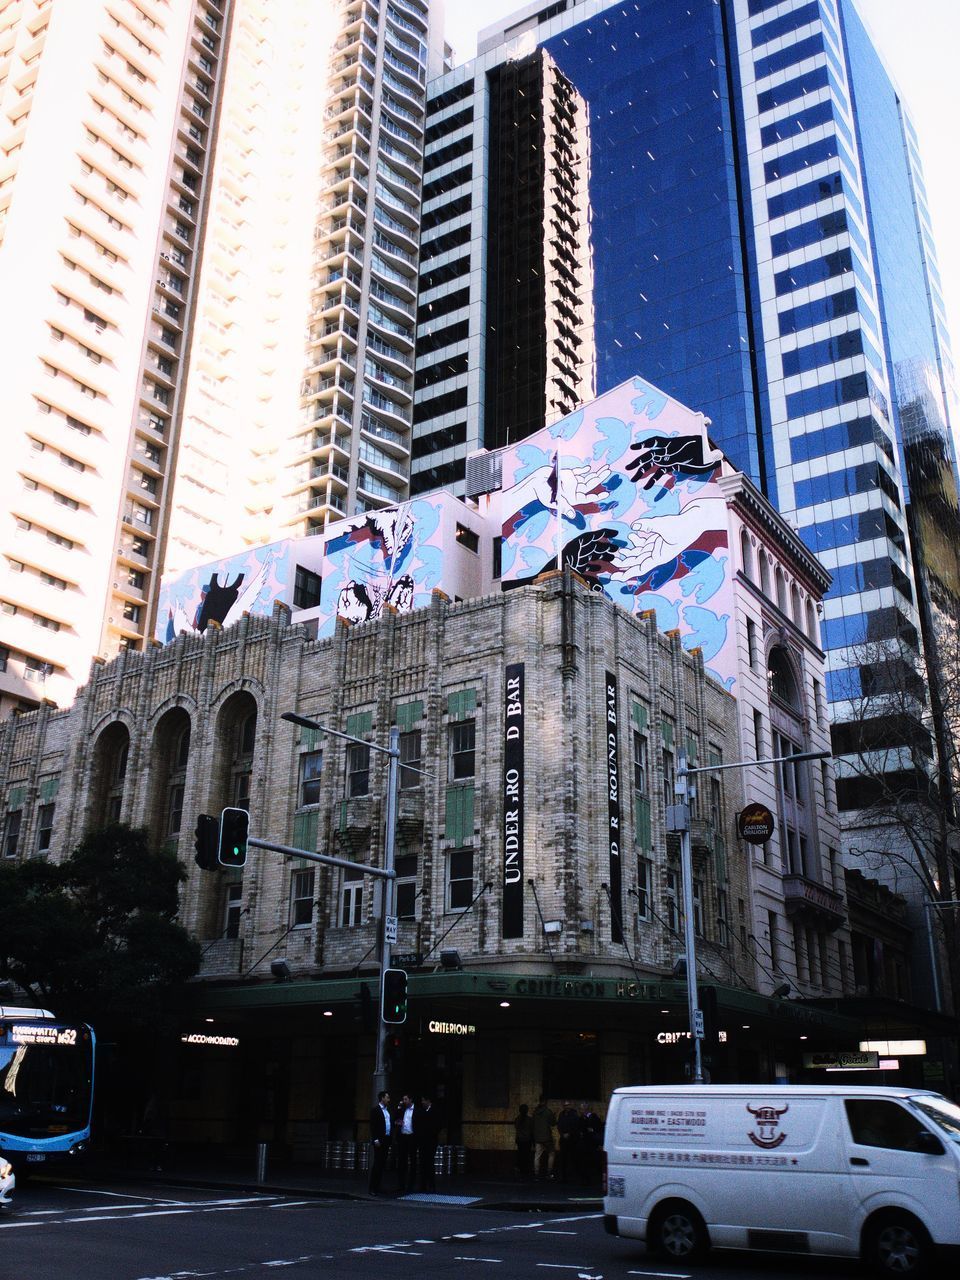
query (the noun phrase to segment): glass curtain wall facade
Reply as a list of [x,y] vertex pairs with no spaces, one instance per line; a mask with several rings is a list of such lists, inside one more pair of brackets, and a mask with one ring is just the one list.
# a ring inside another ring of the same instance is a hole
[[[866,646],[894,642],[920,670],[928,617],[957,599],[956,459],[949,413],[953,378],[915,133],[851,0],[636,1],[628,4],[570,3],[525,10],[481,35],[478,59],[434,82],[429,89],[426,157],[458,147],[457,161],[437,166],[425,210],[422,255],[433,263],[456,263],[457,282],[420,293],[412,489],[481,490],[480,468],[465,456],[523,433],[533,373],[548,367],[541,319],[545,286],[535,260],[521,261],[507,283],[492,248],[509,241],[524,202],[535,216],[537,202],[518,185],[503,202],[500,175],[492,170],[499,135],[512,112],[531,128],[544,109],[536,94],[519,96],[518,68],[549,56],[585,108],[590,216],[580,301],[593,326],[591,355],[598,395],[637,372],[712,418],[712,438],[795,525],[834,576],[822,619],[834,721],[856,714]],[[531,316],[528,330],[513,345],[537,350],[513,382],[491,356],[502,342],[503,297],[511,290],[526,297],[510,322]],[[840,778],[840,805],[857,808],[856,787]],[[833,741],[838,754],[851,751],[851,735],[838,724]],[[516,101],[504,98],[510,81],[518,83]]]

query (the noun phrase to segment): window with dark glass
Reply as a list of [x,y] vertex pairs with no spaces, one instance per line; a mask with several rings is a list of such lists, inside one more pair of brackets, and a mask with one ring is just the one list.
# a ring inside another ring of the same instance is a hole
[[320,800],[323,750],[307,751],[300,756],[299,767],[299,803],[300,807],[318,804]]
[[311,869],[294,871],[291,876],[290,917],[290,927],[301,927],[311,925],[313,917],[315,872]]
[[39,806],[38,813],[37,850],[41,852],[48,850],[52,838],[55,804],[47,803]]
[[417,870],[418,858],[417,854],[406,854],[396,858],[395,863],[396,878],[395,885],[395,913],[399,919],[414,919],[416,915],[417,881]]
[[3,838],[3,857],[8,858],[13,858],[17,855],[22,821],[22,810],[18,809],[7,812]]
[[234,939],[239,938],[241,917],[243,913],[242,902],[242,882],[233,882],[226,885],[224,893],[223,938]]
[[185,788],[183,784],[171,785],[168,795],[167,836],[177,835],[181,829]]
[[357,927],[363,923],[363,874],[362,870],[344,869],[342,882],[340,922],[341,927]]
[[474,897],[474,850],[469,848],[451,851],[448,855],[447,900],[447,910],[461,910],[469,907]]
[[475,777],[475,721],[468,720],[452,724],[449,728],[449,744],[450,748],[449,765],[449,780],[454,781]]
[[319,605],[321,592],[321,576],[298,565],[295,571],[295,579],[293,603],[297,609],[309,609]]
[[370,748],[365,744],[356,743],[348,745],[347,754],[347,797],[357,797],[369,795],[370,779]]
[[409,789],[421,785],[422,747],[421,730],[415,729],[400,734],[399,739],[400,762],[399,783],[401,789]]
[[919,1120],[897,1102],[873,1099],[845,1100],[845,1108],[852,1138],[856,1144],[861,1145],[907,1151],[921,1151],[919,1135],[927,1130]]

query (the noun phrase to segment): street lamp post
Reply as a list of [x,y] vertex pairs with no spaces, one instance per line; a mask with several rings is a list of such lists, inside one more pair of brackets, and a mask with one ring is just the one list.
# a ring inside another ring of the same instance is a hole
[[686,979],[690,1035],[693,1043],[693,1068],[692,1075],[694,1083],[703,1083],[702,1056],[702,1041],[704,1034],[703,1014],[699,1007],[696,974],[693,876],[688,779],[691,775],[716,772],[762,764],[778,764],[787,761],[792,763],[832,757],[832,751],[813,751],[756,760],[746,760],[688,768],[686,752],[678,754],[675,788],[677,802],[667,814],[667,829],[678,833],[680,837],[682,896],[684,919],[684,943],[686,950]]
[[[324,734],[359,744],[388,757],[388,779],[386,799],[383,880],[383,908],[380,929],[380,993],[383,991],[384,971],[390,967],[392,945],[387,928],[387,920],[394,916],[395,888],[395,856],[399,782],[399,726],[391,725],[389,733],[389,746],[385,748],[361,738],[335,730],[307,717],[292,712],[282,713],[281,719]],[[373,1098],[374,1104],[379,1093],[386,1088],[386,1049],[387,1025],[382,1021],[382,998],[378,1002],[378,1026],[373,1084]]]

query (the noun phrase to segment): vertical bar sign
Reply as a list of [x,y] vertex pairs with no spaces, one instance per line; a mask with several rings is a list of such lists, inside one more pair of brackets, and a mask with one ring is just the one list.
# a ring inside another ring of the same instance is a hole
[[607,671],[605,675],[606,751],[608,806],[609,883],[611,906],[611,942],[623,943],[622,920],[622,881],[620,841],[621,819],[619,780],[618,725],[618,703],[617,678]]
[[508,664],[505,671],[503,796],[503,820],[504,854],[502,898],[502,938],[522,938],[524,919],[523,862],[524,830],[524,663]]

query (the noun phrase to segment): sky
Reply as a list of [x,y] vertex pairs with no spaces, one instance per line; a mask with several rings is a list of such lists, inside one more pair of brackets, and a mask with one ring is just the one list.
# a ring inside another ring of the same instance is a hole
[[[960,139],[960,0],[858,0],[859,9],[911,114],[917,130],[955,360],[960,363]],[[446,37],[456,51],[458,63],[475,55],[477,31],[524,7],[521,0],[446,0]]]

